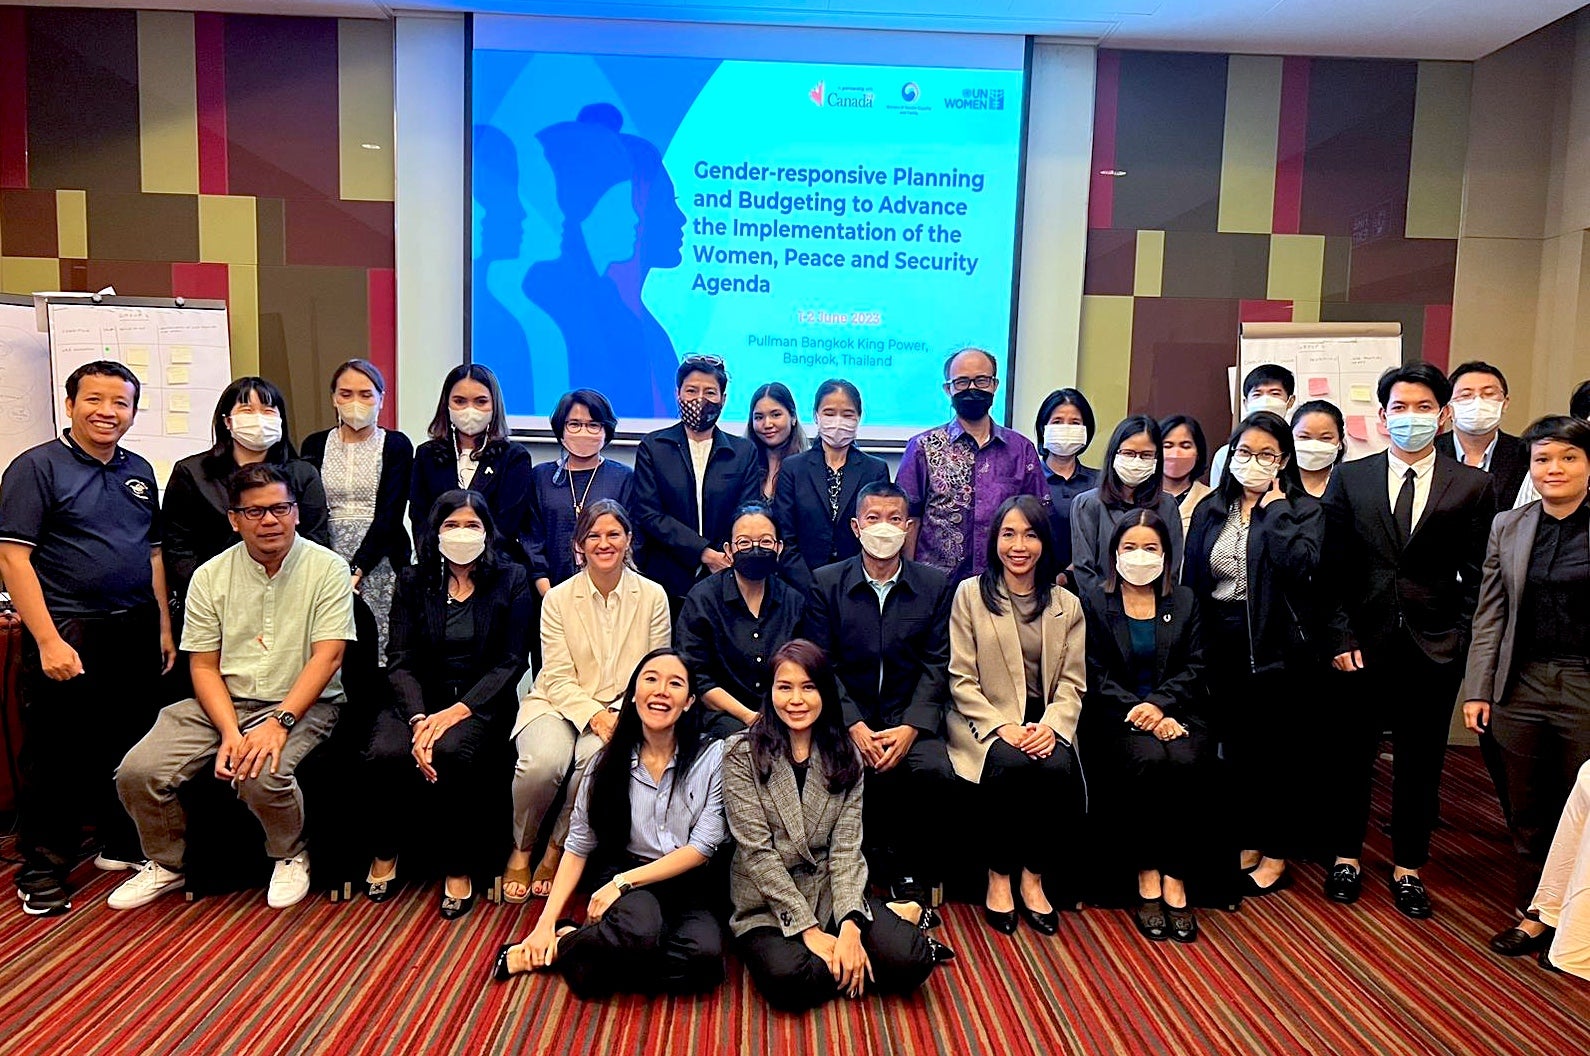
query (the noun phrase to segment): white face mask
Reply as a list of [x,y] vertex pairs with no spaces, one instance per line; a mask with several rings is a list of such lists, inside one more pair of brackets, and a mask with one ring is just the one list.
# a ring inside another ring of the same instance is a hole
[[449,417],[452,425],[460,433],[467,436],[474,436],[485,430],[491,421],[492,413],[471,406],[460,409],[456,408],[449,409]]
[[859,424],[857,420],[834,415],[819,417],[817,423],[818,432],[822,442],[836,449],[845,448],[852,444],[856,436]]
[[890,560],[900,553],[907,535],[906,530],[885,521],[868,525],[860,529],[859,538],[862,547],[868,555],[877,560]]
[[1119,576],[1127,583],[1137,586],[1146,586],[1159,578],[1164,569],[1164,555],[1144,550],[1135,550],[1122,553],[1117,557],[1116,565]]
[[354,430],[361,430],[375,423],[379,413],[379,403],[354,400],[337,405],[336,409],[341,422]]
[[1157,468],[1155,459],[1128,458],[1118,452],[1113,461],[1113,467],[1121,482],[1130,487],[1135,488],[1153,477]]
[[458,527],[441,531],[438,538],[439,548],[443,556],[455,564],[466,565],[478,559],[485,549],[486,539],[483,530],[469,527]]
[[1051,454],[1066,457],[1074,455],[1083,449],[1088,441],[1086,426],[1080,423],[1050,423],[1045,426],[1043,434],[1043,447]]
[[1340,451],[1339,446],[1327,441],[1303,439],[1295,442],[1298,465],[1303,469],[1311,471],[1321,471],[1333,465]]
[[1276,465],[1266,467],[1259,464],[1255,458],[1244,462],[1238,461],[1233,457],[1230,463],[1231,473],[1245,488],[1252,489],[1268,488],[1277,476],[1280,467]]
[[283,432],[280,416],[255,413],[234,413],[230,419],[230,429],[233,440],[246,449],[253,452],[264,452],[281,440]]
[[1459,402],[1452,402],[1455,428],[1469,435],[1485,434],[1498,427],[1501,422],[1504,406],[1503,401],[1475,398]]
[[1268,394],[1259,393],[1251,396],[1246,400],[1246,410],[1248,414],[1264,411],[1268,411],[1283,416],[1289,403],[1286,398]]

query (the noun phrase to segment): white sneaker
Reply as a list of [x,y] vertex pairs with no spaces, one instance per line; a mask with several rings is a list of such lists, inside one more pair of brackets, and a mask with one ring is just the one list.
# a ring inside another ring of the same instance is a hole
[[287,908],[298,903],[308,894],[310,885],[309,862],[307,851],[294,857],[276,861],[268,890],[267,901],[270,908],[277,909]]
[[167,891],[179,889],[186,883],[184,874],[169,870],[153,861],[146,861],[131,878],[120,885],[108,896],[107,903],[110,908],[119,910],[137,908],[148,904]]
[[97,855],[93,861],[95,868],[101,871],[130,871],[140,869],[141,863],[137,861],[130,861],[113,858],[102,853]]

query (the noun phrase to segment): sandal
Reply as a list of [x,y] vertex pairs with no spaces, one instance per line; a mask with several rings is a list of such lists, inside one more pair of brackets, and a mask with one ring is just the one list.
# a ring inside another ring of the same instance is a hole
[[[529,866],[516,868],[505,868],[501,877],[501,896],[503,901],[510,904],[523,904],[530,898],[532,879]],[[516,884],[523,888],[523,893],[516,897],[507,893],[508,884]]]
[[549,847],[535,870],[530,884],[530,894],[539,898],[548,897],[562,854],[561,849]]

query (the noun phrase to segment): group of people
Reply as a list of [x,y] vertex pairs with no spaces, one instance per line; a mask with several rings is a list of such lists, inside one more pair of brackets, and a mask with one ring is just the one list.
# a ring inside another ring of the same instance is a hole
[[967,347],[943,366],[952,419],[909,440],[897,473],[856,445],[863,394],[842,378],[817,387],[808,441],[793,393],[779,382],[754,391],[744,438],[718,428],[730,380],[721,357],[685,356],[675,376],[679,422],[641,438],[632,469],[603,454],[619,427],[608,400],[593,388],[564,394],[550,421],[561,455],[538,464],[509,436],[500,388],[488,367],[460,364],[445,378],[425,443],[378,425],[386,379],[362,359],[339,365],[329,383],[338,426],[291,444],[283,394],[265,378],[238,378],[215,408],[215,447],[176,465],[162,503],[149,462],[119,444],[138,408],[139,379],[120,363],[88,363],[66,381],[68,430],[14,460],[0,483],[0,570],[25,627],[21,908],[31,915],[65,914],[84,822],[98,830],[100,868],[132,870],[108,904],[133,909],[185,885],[183,785],[208,771],[231,783],[265,830],[271,907],[292,906],[311,889],[298,764],[332,732],[347,701],[339,672],[361,608],[377,629],[386,682],[362,754],[370,900],[391,899],[416,856],[435,860],[445,919],[471,911],[479,877],[500,873],[504,900],[547,899],[531,935],[498,951],[496,975],[554,968],[577,993],[705,990],[721,981],[725,927],[769,1003],[803,1009],[839,994],[911,991],[954,953],[932,938],[934,890],[973,861],[990,928],[1055,933],[1060,905],[1119,897],[1149,940],[1196,941],[1195,904],[1284,891],[1296,858],[1324,856],[1330,900],[1358,900],[1374,758],[1384,731],[1394,738],[1391,896],[1414,919],[1433,913],[1424,881],[1449,721],[1458,699],[1487,756],[1517,848],[1517,921],[1491,941],[1498,954],[1535,953],[1590,976],[1590,939],[1565,944],[1575,904],[1557,823],[1590,750],[1590,426],[1579,415],[1541,418],[1520,439],[1499,431],[1507,381],[1495,366],[1409,364],[1385,372],[1377,391],[1388,451],[1349,462],[1342,412],[1324,400],[1296,405],[1293,374],[1272,364],[1247,375],[1241,421],[1214,451],[1192,417],[1130,415],[1112,430],[1098,470],[1081,465],[1097,426],[1086,396],[1068,387],[1043,400],[1031,439],[992,420],[998,359]]

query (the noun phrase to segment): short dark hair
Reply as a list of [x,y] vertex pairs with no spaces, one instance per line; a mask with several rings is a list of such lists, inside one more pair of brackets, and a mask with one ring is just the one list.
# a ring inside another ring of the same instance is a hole
[[298,501],[299,497],[287,472],[280,466],[268,461],[246,464],[234,471],[227,479],[227,491],[229,504],[234,507],[240,504],[244,493],[250,490],[279,484],[286,488],[292,502]]
[[1569,403],[1569,413],[1574,417],[1583,420],[1590,420],[1590,379],[1580,383],[1572,393]]
[[978,346],[966,346],[957,349],[948,356],[944,362],[943,369],[944,382],[949,382],[951,375],[951,367],[956,358],[967,353],[977,353],[987,358],[992,365],[991,375],[998,378],[998,360],[992,353]]
[[1209,464],[1209,447],[1204,433],[1198,421],[1188,414],[1174,414],[1163,419],[1158,423],[1163,438],[1167,439],[1173,430],[1180,427],[1186,427],[1190,432],[1195,445],[1196,459],[1189,479],[1196,480],[1202,477]]
[[708,373],[714,377],[721,391],[726,392],[729,380],[729,376],[724,362],[721,357],[699,354],[694,354],[683,357],[676,371],[676,391],[683,386],[686,378],[692,373]]
[[1381,374],[1377,384],[1377,398],[1381,408],[1386,408],[1393,387],[1398,383],[1421,385],[1430,389],[1440,407],[1444,407],[1450,402],[1452,387],[1445,374],[1436,366],[1426,361],[1419,360],[1390,368]]
[[1295,395],[1295,374],[1289,369],[1271,362],[1254,366],[1243,380],[1242,394],[1245,399],[1259,385],[1274,382],[1281,384],[1289,399]]
[[821,383],[817,388],[813,406],[814,418],[824,399],[836,392],[841,392],[852,402],[859,417],[862,412],[862,401],[860,392],[856,385],[846,379],[838,378],[830,378]]
[[1473,373],[1487,374],[1495,377],[1501,385],[1504,396],[1511,394],[1505,374],[1497,367],[1484,361],[1474,360],[1463,363],[1452,369],[1448,375],[1448,380],[1451,386],[1455,388],[1458,380],[1462,375]]
[[330,377],[330,391],[335,394],[340,376],[349,370],[353,370],[367,377],[378,394],[384,395],[386,391],[386,383],[383,373],[369,360],[361,358],[351,358],[336,366]]
[[1259,411],[1246,416],[1236,427],[1227,444],[1228,457],[1223,467],[1221,479],[1212,483],[1220,493],[1222,502],[1227,506],[1239,498],[1244,486],[1233,476],[1231,455],[1241,437],[1250,430],[1257,430],[1265,433],[1275,440],[1286,463],[1277,473],[1284,493],[1291,499],[1305,492],[1296,460],[1295,441],[1287,422],[1278,415],[1268,411]]
[[67,399],[75,401],[82,378],[92,376],[114,377],[131,384],[133,388],[133,407],[136,412],[141,396],[141,382],[132,370],[120,362],[105,360],[97,360],[78,366],[67,378],[64,386]]
[[254,396],[261,404],[275,409],[283,422],[282,438],[266,452],[266,462],[283,463],[296,456],[288,430],[288,410],[283,393],[269,380],[256,376],[245,376],[232,381],[218,398],[212,421],[212,433],[215,439],[211,452],[212,456],[231,456],[233,439],[226,421],[236,405]]
[[1574,445],[1590,456],[1590,423],[1574,416],[1553,415],[1543,417],[1535,421],[1522,433],[1522,439],[1527,448],[1531,449],[1535,443],[1554,441]]
[[[1108,507],[1119,509],[1133,507],[1151,510],[1157,507],[1162,485],[1164,463],[1163,448],[1163,435],[1156,420],[1147,414],[1135,414],[1123,419],[1115,429],[1106,448],[1099,486],[1100,497]],[[1156,459],[1156,470],[1147,481],[1133,489],[1130,499],[1126,493],[1126,486],[1119,481],[1113,463],[1123,441],[1141,433],[1146,434],[1152,443]]]
[[1077,453],[1079,457],[1091,442],[1096,432],[1096,421],[1094,411],[1083,393],[1075,388],[1068,387],[1055,390],[1048,395],[1042,403],[1037,413],[1035,421],[1036,442],[1039,449],[1043,451],[1043,434],[1051,416],[1062,406],[1071,406],[1076,408],[1085,428],[1087,441]]
[[880,480],[865,485],[857,491],[855,509],[859,512],[863,503],[870,498],[878,498],[888,500],[899,500],[906,504],[907,514],[910,514],[910,497],[899,485],[887,480]]
[[764,502],[751,501],[741,504],[734,510],[730,523],[731,537],[735,523],[745,517],[758,516],[766,518],[773,526],[775,539],[782,541],[782,531],[770,505]]
[[592,419],[603,426],[606,442],[610,444],[616,432],[618,420],[607,397],[597,389],[581,388],[564,393],[559,399],[550,417],[550,426],[555,436],[561,441],[571,411],[575,405],[584,406]]
[[1136,527],[1147,527],[1155,531],[1158,536],[1165,561],[1161,574],[1155,582],[1161,594],[1170,594],[1175,586],[1176,580],[1171,574],[1172,543],[1170,530],[1165,520],[1153,509],[1139,508],[1123,517],[1111,535],[1108,548],[1110,564],[1105,582],[1105,590],[1112,592],[1118,589],[1118,574],[1115,568],[1120,543],[1126,532]]
[[449,401],[452,389],[462,380],[473,380],[482,384],[488,389],[493,405],[493,409],[480,450],[491,443],[507,437],[506,412],[500,384],[494,372],[482,363],[461,363],[450,370],[443,381],[435,414],[427,430],[428,436],[435,440],[449,440],[451,425]]
[[1050,604],[1055,581],[1062,568],[1054,537],[1052,521],[1041,500],[1032,495],[1022,494],[1006,498],[994,512],[986,544],[985,568],[979,577],[979,593],[984,606],[995,616],[1005,615],[1005,603],[1001,596],[1003,589],[1003,569],[998,550],[999,538],[1004,520],[1012,512],[1019,512],[1037,537],[1040,549],[1035,571],[1035,607],[1022,622],[1034,622],[1040,619]]

